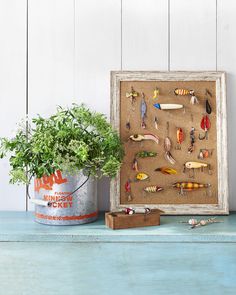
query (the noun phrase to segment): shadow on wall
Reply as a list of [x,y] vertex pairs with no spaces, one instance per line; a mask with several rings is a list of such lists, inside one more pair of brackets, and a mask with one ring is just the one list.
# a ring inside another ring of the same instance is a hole
[[232,208],[236,209],[236,200],[234,200],[235,191],[236,191],[235,175],[236,159],[236,138],[235,133],[236,119],[236,101],[235,97],[236,89],[236,75],[231,73],[227,72],[227,115],[228,137],[228,156],[229,178],[229,207]]
[[100,211],[109,211],[110,207],[110,179],[106,177],[104,177],[98,181],[98,187],[97,185],[98,193],[98,207]]

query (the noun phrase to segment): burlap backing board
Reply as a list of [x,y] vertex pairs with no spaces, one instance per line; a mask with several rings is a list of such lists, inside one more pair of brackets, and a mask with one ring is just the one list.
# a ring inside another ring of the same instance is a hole
[[[120,178],[121,192],[120,199],[122,204],[218,204],[217,156],[216,109],[216,100],[215,96],[216,88],[215,82],[207,81],[183,81],[175,82],[169,81],[165,82],[153,81],[121,81],[120,98],[120,133],[125,149],[125,156],[121,170]],[[176,181],[191,181],[211,184],[211,197],[207,193],[207,189],[202,189],[195,191],[187,192],[186,195],[179,195],[177,190],[170,186]],[[205,113],[206,87],[212,94],[212,98],[208,96],[208,98],[212,108],[212,112],[209,116],[211,123],[211,127],[209,131],[209,139],[201,141],[198,138],[199,133],[204,133],[200,126],[201,119]],[[146,181],[134,182],[137,172],[132,170],[132,162],[136,153],[143,150],[154,151],[158,153],[157,157],[153,158],[138,159],[139,168],[139,172],[145,172],[151,177]],[[147,108],[146,129],[141,129],[141,116],[140,111],[141,95],[138,96],[134,105],[135,110],[133,112],[130,99],[126,97],[126,92],[130,92],[131,86],[140,94],[144,91]],[[195,179],[189,178],[189,171],[183,174],[183,164],[188,161],[197,161],[210,163],[213,170],[210,176],[207,171],[201,172],[200,170],[195,172]],[[169,136],[172,141],[172,148],[171,153],[176,160],[176,164],[172,165],[164,159],[164,139],[167,135],[166,126],[167,121],[169,121]],[[144,141],[137,143],[127,139],[133,134],[146,134],[150,133],[158,135],[160,139],[159,145],[152,141]],[[175,88],[193,89],[199,100],[199,104],[190,105],[190,96],[175,96],[174,91]],[[172,110],[168,111],[156,109],[153,105],[155,103],[177,103],[185,105],[185,114],[182,110]],[[176,142],[176,131],[177,127],[183,128],[185,135],[185,139],[180,150],[175,150]],[[190,130],[192,126],[196,129],[196,136],[195,151],[191,154],[187,153],[190,145]],[[158,167],[162,166],[175,168],[179,173],[176,175],[164,175],[159,172],[153,171]],[[199,160],[197,157],[201,148],[214,149],[213,154],[209,159]],[[153,193],[144,193],[143,188],[150,185],[157,185],[163,187],[164,191]],[[125,191],[125,184],[128,179],[132,180],[131,187],[133,200],[128,203]],[[160,90],[159,98],[154,100],[153,98],[153,91],[157,86]],[[154,129],[154,117],[157,116],[159,121],[159,130]],[[127,131],[126,125],[128,118],[130,121],[131,129]]]

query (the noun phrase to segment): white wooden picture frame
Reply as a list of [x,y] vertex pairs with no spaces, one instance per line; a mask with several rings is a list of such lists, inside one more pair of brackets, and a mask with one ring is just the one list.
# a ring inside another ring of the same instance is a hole
[[179,215],[183,214],[194,215],[212,215],[229,214],[228,198],[228,175],[227,152],[227,125],[226,102],[226,76],[225,72],[210,72],[206,71],[202,72],[168,72],[146,71],[113,71],[111,74],[111,122],[113,126],[120,133],[120,86],[122,81],[214,81],[216,86],[216,112],[217,146],[217,166],[218,188],[218,204],[154,204],[142,205],[133,203],[121,204],[120,199],[120,174],[113,180],[111,181],[110,198],[110,207],[111,211],[119,211],[127,207],[131,207],[138,208],[142,207],[157,208],[163,210],[168,215]]

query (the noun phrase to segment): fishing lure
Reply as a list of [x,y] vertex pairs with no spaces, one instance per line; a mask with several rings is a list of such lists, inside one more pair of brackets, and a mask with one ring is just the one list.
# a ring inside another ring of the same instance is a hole
[[181,104],[161,104],[157,103],[152,105],[154,106],[154,107],[160,110],[173,110],[182,109],[184,106]]
[[209,158],[211,155],[212,157],[213,151],[213,149],[200,149],[198,157],[198,159],[202,159]]
[[136,159],[141,158],[154,157],[158,154],[156,152],[142,151],[140,152],[139,152],[136,154],[132,164],[132,169],[136,171],[137,172],[139,171],[138,164],[138,160]]
[[199,100],[198,99],[195,95],[196,94],[193,94],[190,99],[190,104],[194,105],[195,104],[199,104]]
[[[166,160],[173,165],[177,162],[176,161],[170,152],[171,151],[165,151],[165,154],[164,155]],[[165,138],[165,142],[167,139],[168,138]]]
[[135,157],[138,158],[142,158],[153,157],[157,156],[157,153],[155,152],[145,151],[141,151],[137,153]]
[[175,95],[184,96],[191,96],[190,101],[191,104],[194,104],[199,103],[198,99],[195,95],[195,94],[194,90],[183,89],[177,88],[174,91]]
[[201,168],[208,167],[208,164],[206,163],[191,161],[185,163],[185,167],[189,169],[196,169]]
[[128,202],[129,201],[133,200],[132,199],[131,190],[131,182],[132,181],[128,180],[127,181],[125,184],[125,190]]
[[194,90],[183,89],[181,88],[176,88],[174,91],[174,93],[177,97],[178,95],[181,96],[185,96],[192,95],[194,94]]
[[175,148],[177,150],[181,150],[181,144],[183,143],[184,139],[184,133],[182,128],[177,128],[176,134],[177,140],[177,144]]
[[177,173],[178,172],[174,169],[167,167],[158,167],[160,168],[156,168],[155,171],[158,171],[165,175],[176,175]]
[[197,190],[204,188],[210,188],[211,185],[210,184],[206,184],[194,182],[174,182],[176,183],[172,184],[172,187],[177,189],[180,190],[179,194],[183,196],[186,191],[189,192]]
[[206,112],[207,114],[211,114],[212,110],[211,106],[207,98],[205,104]]
[[191,172],[192,170],[192,175],[190,172],[189,176],[190,178],[194,178],[195,176],[195,170],[197,169],[201,169],[202,173],[204,170],[204,168],[208,168],[208,173],[211,174],[211,168],[210,164],[206,163],[200,162],[189,161],[184,164],[184,169],[183,173],[184,171],[185,173],[186,169],[190,169]]
[[130,98],[131,100],[131,104],[133,105],[136,100],[136,97],[140,96],[139,95],[139,93],[135,91],[133,87],[131,87],[131,91],[126,93],[126,98]]
[[155,152],[145,151],[141,151],[136,154],[132,164],[132,169],[136,171],[140,170],[138,168],[138,160],[136,159],[141,158],[154,157],[158,154]]
[[145,100],[145,96],[143,92],[142,94],[142,98],[140,106],[141,120],[141,126],[144,130],[146,128],[145,117],[146,117],[147,107]]
[[151,209],[149,208],[135,208],[137,209],[129,208],[125,208],[124,211],[125,214],[127,214],[131,215],[136,213],[137,214],[147,214],[151,213]]
[[148,186],[144,188],[144,191],[150,193],[160,192],[160,191],[164,190],[164,188],[156,185],[151,185],[153,186]]
[[210,95],[208,96],[212,97],[212,93],[207,89],[206,88],[205,95]]
[[139,171],[138,166],[138,162],[136,158],[134,158],[132,165],[132,169],[137,172]]
[[193,229],[200,226],[204,226],[208,224],[217,223],[224,222],[220,220],[218,220],[214,217],[215,218],[210,218],[205,220],[203,219],[198,221],[197,219],[192,218],[187,221],[181,221],[181,223],[185,223],[190,225],[191,227],[189,228]]
[[130,122],[128,120],[126,124],[126,129],[129,130],[130,130],[131,126]]
[[136,142],[140,142],[144,140],[152,140],[156,142],[158,145],[159,143],[159,137],[155,135],[151,134],[142,134],[144,135],[138,134],[133,134],[135,135],[131,135],[129,138],[133,141]]
[[200,125],[202,129],[203,129],[205,133],[204,136],[201,136],[199,133],[199,140],[203,140],[206,139],[207,141],[208,137],[208,130],[210,129],[211,125],[210,119],[209,119],[208,115],[204,115],[201,120],[201,121]]
[[164,140],[164,150],[168,152],[171,150],[171,146],[172,146],[170,138],[167,136]]
[[158,119],[156,115],[154,118],[154,126],[156,130],[160,129],[158,127]]
[[192,153],[194,150],[195,136],[195,129],[196,128],[192,127],[190,133],[190,147],[188,149],[188,153]]
[[158,98],[159,92],[160,94],[159,88],[156,87],[154,90],[153,99],[158,99]]
[[164,148],[165,152],[164,155],[165,159],[173,165],[174,165],[176,161],[173,157],[170,151],[172,146],[171,139],[170,141],[169,134],[169,122],[167,122],[167,135],[165,139],[164,140]]
[[141,181],[149,179],[149,176],[145,173],[141,172],[136,175],[136,180]]
[[207,89],[206,88],[205,94],[207,97],[205,102],[205,106],[206,112],[207,114],[211,114],[212,110],[211,106],[208,99],[208,94],[211,98],[212,96],[211,92]]

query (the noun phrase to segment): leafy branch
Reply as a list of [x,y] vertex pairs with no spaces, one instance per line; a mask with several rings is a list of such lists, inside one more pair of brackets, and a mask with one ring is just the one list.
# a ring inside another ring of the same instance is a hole
[[83,105],[79,106],[75,104],[71,108],[67,108],[58,107],[57,111],[53,116],[46,118],[39,116],[32,120],[34,126],[30,126],[30,131],[27,136],[25,130],[18,130],[15,137],[10,139],[4,138],[0,138],[0,159],[10,154],[10,163],[11,169],[10,173],[10,183],[27,183],[27,172],[37,178],[54,173],[57,169],[67,173],[73,174],[82,169],[86,172],[94,176],[105,176],[114,177],[119,169],[123,156],[123,148],[117,132],[113,130],[110,124],[106,121],[106,117],[102,114],[91,111]]

